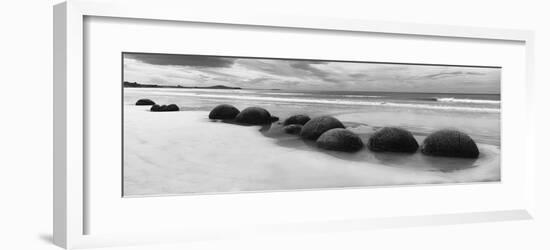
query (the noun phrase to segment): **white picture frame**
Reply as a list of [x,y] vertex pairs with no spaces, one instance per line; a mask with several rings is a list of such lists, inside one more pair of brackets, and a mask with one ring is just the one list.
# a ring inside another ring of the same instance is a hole
[[[532,91],[533,51],[533,35],[532,31],[469,27],[385,22],[373,21],[268,15],[257,13],[249,16],[215,15],[186,8],[186,3],[178,1],[130,1],[71,0],[54,6],[54,243],[65,248],[72,248],[185,241],[190,240],[219,238],[220,233],[229,238],[239,234],[275,234],[293,232],[340,231],[345,230],[443,224],[468,223],[505,220],[528,219],[533,218],[534,200],[534,176],[536,164],[528,152],[534,152],[534,136],[531,131],[527,132],[521,146],[527,151],[518,161],[523,163],[521,170],[526,178],[513,187],[518,189],[519,197],[512,205],[494,209],[452,213],[421,214],[405,216],[397,214],[393,217],[363,218],[353,218],[342,220],[328,219],[324,221],[297,223],[285,223],[278,225],[235,226],[238,230],[230,229],[227,224],[191,231],[174,230],[155,233],[139,233],[135,232],[104,234],[89,233],[86,225],[91,218],[85,209],[89,204],[90,191],[85,181],[88,169],[83,165],[86,160],[84,145],[88,137],[85,129],[87,118],[85,103],[84,70],[85,57],[84,44],[84,20],[88,17],[108,17],[150,20],[161,20],[194,23],[238,25],[259,27],[280,27],[304,31],[310,30],[341,31],[406,35],[418,37],[440,37],[454,39],[472,39],[482,41],[507,41],[521,44],[524,49],[525,82],[516,87],[526,93],[519,109],[526,115],[520,119],[529,119],[530,109],[529,97]],[[305,197],[312,193],[302,192],[298,196]],[[214,194],[208,199],[216,199]],[[289,192],[281,195],[293,195]]]

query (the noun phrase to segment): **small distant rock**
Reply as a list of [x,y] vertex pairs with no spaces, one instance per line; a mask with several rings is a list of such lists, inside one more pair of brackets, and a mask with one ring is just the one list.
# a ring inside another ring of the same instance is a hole
[[318,147],[329,150],[349,152],[355,152],[360,150],[364,145],[362,141],[359,136],[352,132],[346,129],[342,128],[334,128],[336,129],[331,129],[325,132],[318,138],[316,142]]
[[166,111],[179,111],[180,109],[177,105],[173,104],[171,104],[167,106]]
[[240,112],[236,117],[235,120],[236,122],[244,124],[259,125],[264,124],[268,124],[272,123],[272,117],[270,113],[266,110],[262,108],[258,107],[248,107]]
[[307,123],[311,118],[309,116],[305,115],[293,115],[286,119],[283,123],[283,125],[287,125],[296,124],[303,125]]
[[288,134],[299,134],[301,131],[303,126],[298,124],[292,124],[283,127],[284,132]]
[[161,108],[162,110],[164,106],[165,109],[166,105],[162,105],[162,106],[160,105],[155,104],[155,105],[152,106],[150,110],[150,111],[155,112],[161,111]]
[[211,111],[209,114],[209,119],[223,119],[221,120],[229,119],[233,119],[238,115],[240,111],[235,107],[231,105],[226,104],[222,104],[217,106],[213,109]]
[[412,134],[412,133],[404,129],[393,127],[385,127],[380,130],[374,133],[369,139],[367,145],[370,150],[377,152],[395,152],[412,153],[416,152],[419,146],[418,143]]
[[150,111],[155,112],[166,112],[175,111],[179,111],[179,107],[178,106],[174,104],[166,105],[158,105],[156,104],[151,107]]
[[345,128],[343,124],[337,119],[333,117],[329,116],[320,116],[322,117],[317,117],[310,120],[304,125],[300,134],[302,138],[311,140],[315,140],[325,132],[331,129],[336,128]]
[[472,138],[468,135],[462,132],[455,130],[441,130],[433,133],[428,136],[424,141],[421,147],[421,152],[427,155],[436,156],[454,157],[465,158],[479,158],[479,150],[476,144]]
[[275,116],[271,116],[270,120],[272,121],[270,122],[275,122],[279,120],[279,117]]
[[149,99],[139,99],[136,103],[135,105],[140,106],[156,105],[155,104],[155,102]]

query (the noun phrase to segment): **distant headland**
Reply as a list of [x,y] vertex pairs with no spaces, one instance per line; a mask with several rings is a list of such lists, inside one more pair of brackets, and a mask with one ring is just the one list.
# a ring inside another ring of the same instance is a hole
[[126,88],[173,88],[194,89],[243,89],[239,87],[233,87],[222,85],[204,86],[206,87],[192,86],[172,85],[166,85],[146,84],[140,84],[136,82],[128,82],[124,81],[123,83],[123,87]]

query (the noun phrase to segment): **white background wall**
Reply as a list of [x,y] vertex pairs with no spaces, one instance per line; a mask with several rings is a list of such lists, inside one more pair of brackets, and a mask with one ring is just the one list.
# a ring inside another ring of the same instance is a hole
[[[203,9],[216,12],[227,11],[237,14],[257,10],[298,15],[339,17],[365,19],[494,27],[531,29],[536,31],[536,63],[535,90],[538,140],[537,145],[538,174],[537,212],[535,221],[508,222],[395,229],[290,236],[282,238],[239,239],[213,242],[199,242],[176,246],[152,246],[120,248],[116,249],[222,249],[439,249],[550,249],[550,187],[548,183],[550,160],[544,159],[550,138],[546,131],[550,120],[549,90],[550,48],[550,7],[543,1],[443,0],[388,0],[364,1],[340,0],[336,1],[282,0],[272,1],[203,0],[189,2],[189,7]],[[17,1],[4,1],[0,9],[0,105],[0,249],[58,249],[51,244],[52,210],[52,6],[60,0],[21,0]]]

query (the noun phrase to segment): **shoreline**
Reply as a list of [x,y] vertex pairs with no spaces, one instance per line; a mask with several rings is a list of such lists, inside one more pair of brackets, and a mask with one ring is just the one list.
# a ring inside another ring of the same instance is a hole
[[[405,185],[492,181],[500,181],[500,150],[498,146],[478,143],[482,156],[471,163],[474,167],[453,171],[435,171],[432,165],[454,162],[465,163],[452,159],[424,156],[418,153],[406,156],[401,156],[390,153],[374,153],[364,149],[350,157],[350,153],[328,152],[278,133],[275,123],[270,129],[262,131],[260,126],[242,126],[208,120],[208,111],[188,110],[166,113],[143,112],[146,108],[125,105],[124,141],[125,167],[124,186],[125,196],[225,192],[264,191],[276,190]],[[362,139],[368,138],[370,132],[374,132],[375,126],[362,124],[355,128]],[[421,135],[414,134],[420,144]],[[343,123],[349,124],[346,119],[342,119]]]

